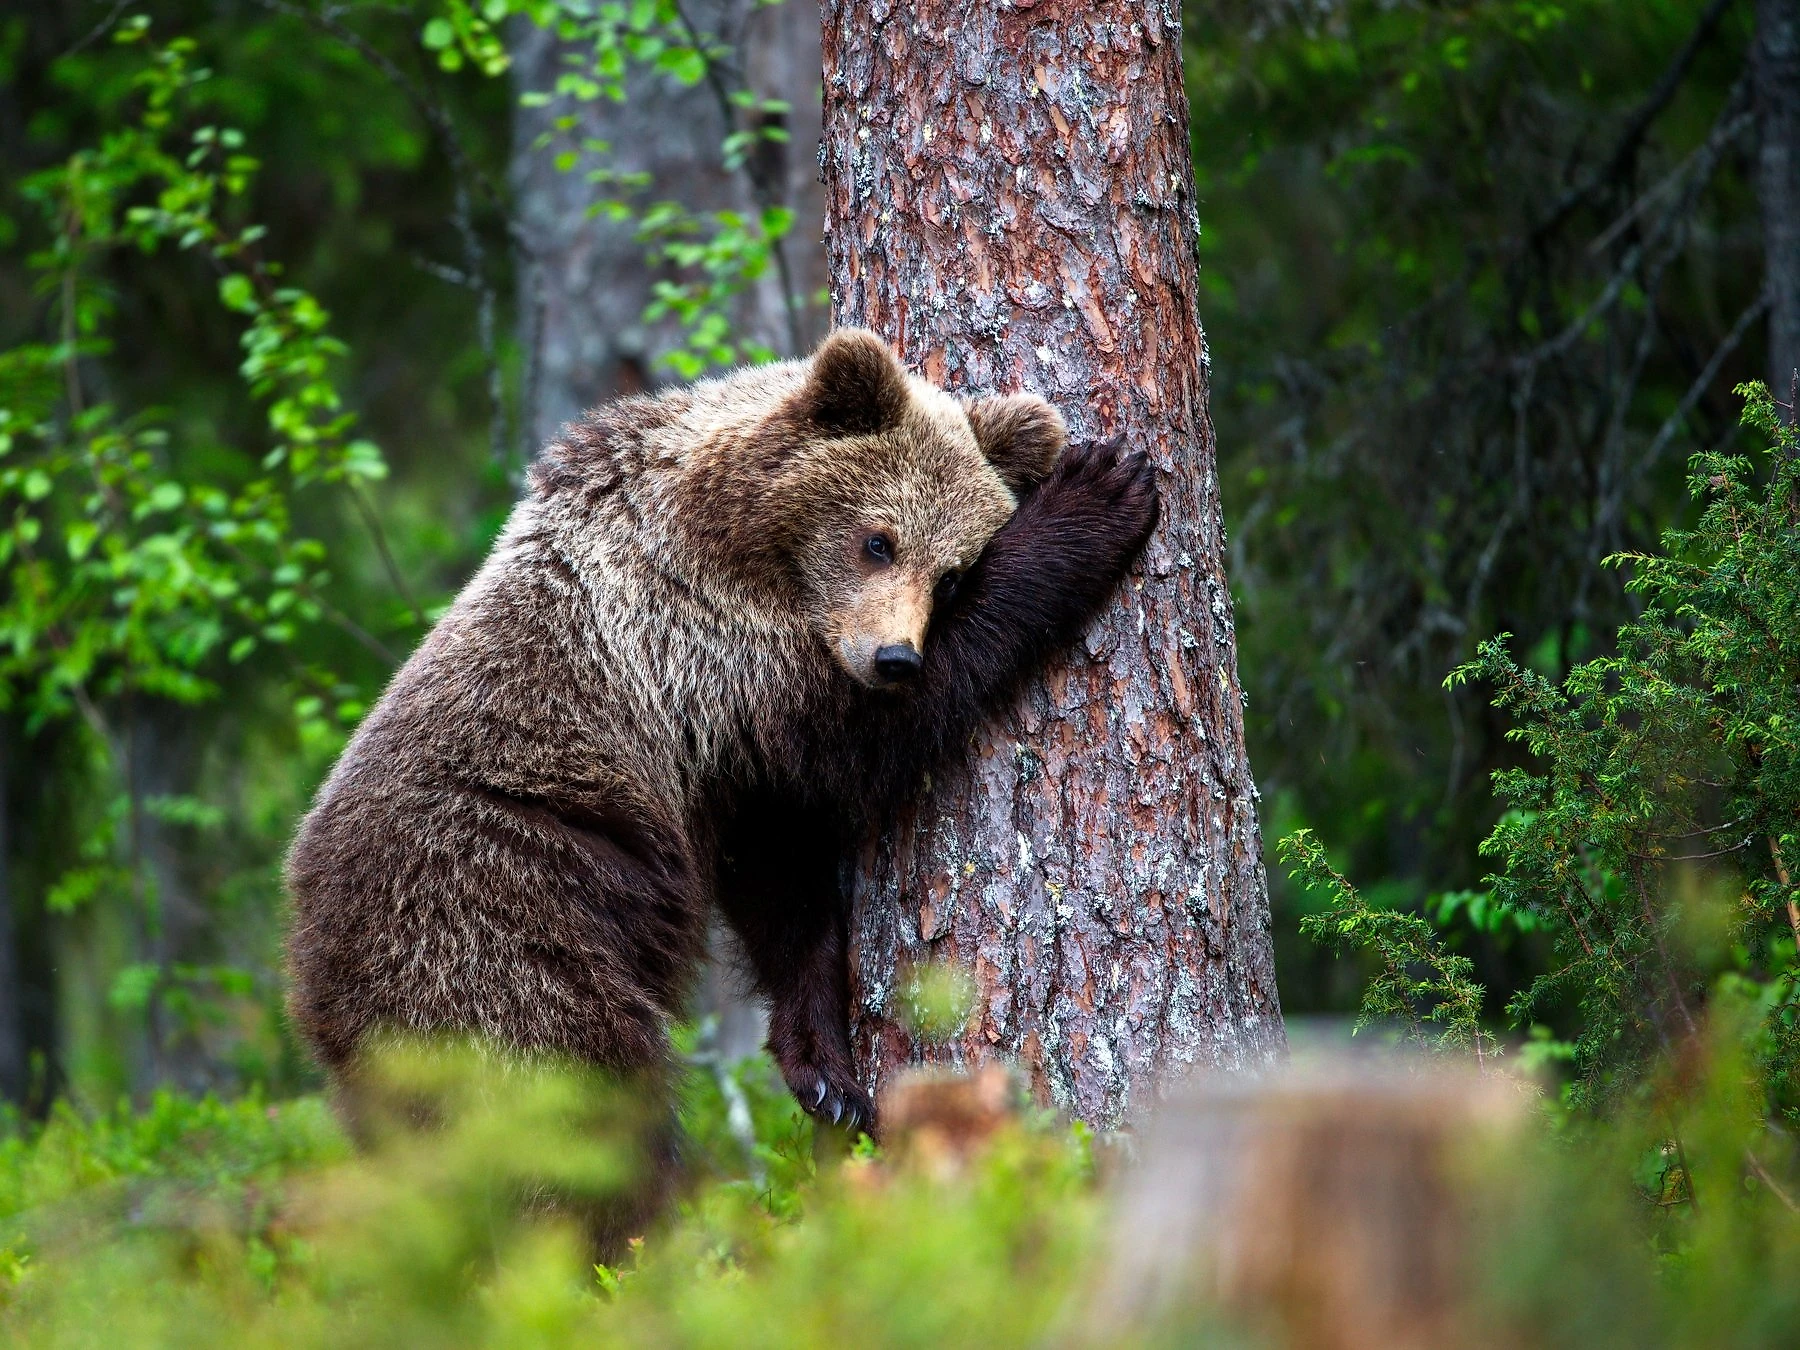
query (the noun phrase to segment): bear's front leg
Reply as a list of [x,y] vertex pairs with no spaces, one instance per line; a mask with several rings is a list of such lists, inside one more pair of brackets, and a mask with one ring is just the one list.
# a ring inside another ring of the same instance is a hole
[[816,1118],[852,1130],[874,1130],[874,1105],[855,1077],[848,1034],[847,916],[838,881],[841,835],[830,817],[773,795],[738,802],[722,829],[717,888],[721,910],[740,939],[760,992],[768,999],[770,1020],[768,1047],[797,1101]]
[[[1160,504],[1154,468],[1141,451],[1123,451],[1117,442],[1071,444],[1048,476],[1025,495],[1012,519],[995,535],[942,615],[935,619],[926,647],[922,682],[910,703],[895,703],[914,724],[913,744],[928,747],[927,761],[963,742],[969,731],[1010,697],[1022,679],[1075,640],[1103,606],[1154,529]],[[893,743],[896,734],[884,729],[881,739]]]

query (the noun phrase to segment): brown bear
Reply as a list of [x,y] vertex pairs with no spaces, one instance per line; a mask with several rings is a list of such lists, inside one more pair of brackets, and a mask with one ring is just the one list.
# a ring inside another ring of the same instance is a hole
[[291,1015],[334,1079],[344,1080],[371,1036],[385,1030],[470,1033],[512,1049],[562,1055],[609,1070],[659,1075],[714,909],[734,928],[770,1014],[769,1049],[800,1103],[817,1117],[872,1128],[873,1106],[853,1072],[847,1034],[846,904],[838,862],[1049,655],[1078,636],[1144,543],[1158,511],[1153,468],[1109,445],[1071,447],[1051,405],[1025,395],[960,400],[908,373],[880,338],[843,329],[808,359],[752,369],[655,397],[626,399],[588,414],[546,449],[491,556],[369,712],[303,822],[289,857]]

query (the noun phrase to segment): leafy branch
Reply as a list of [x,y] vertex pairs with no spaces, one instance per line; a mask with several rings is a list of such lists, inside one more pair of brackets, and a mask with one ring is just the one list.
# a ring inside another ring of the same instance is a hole
[[[114,40],[145,53],[133,81],[138,116],[20,185],[44,218],[47,243],[29,259],[47,310],[43,336],[0,353],[0,708],[19,710],[30,733],[77,715],[92,734],[94,771],[113,795],[81,843],[80,864],[50,885],[52,913],[116,904],[145,949],[116,973],[111,1004],[158,1027],[166,1014],[191,1020],[208,999],[241,990],[242,981],[226,969],[165,960],[156,883],[145,862],[144,832],[152,818],[205,828],[212,818],[201,802],[146,796],[135,728],[155,702],[196,705],[218,698],[227,671],[266,648],[281,654],[301,742],[336,739],[361,705],[336,676],[288,655],[299,636],[312,625],[334,625],[369,651],[385,670],[396,663],[391,648],[325,597],[331,577],[323,544],[296,531],[291,512],[295,493],[324,488],[348,494],[400,594],[418,615],[362,489],[387,473],[379,448],[359,436],[332,373],[344,351],[321,304],[260,253],[263,228],[244,219],[244,203],[259,167],[234,128],[204,123],[209,75],[188,38],[152,46],[142,17],[120,25]],[[263,408],[269,443],[234,458],[246,471],[238,479],[183,471],[189,462],[217,463],[219,446],[179,446],[157,417],[91,398],[92,366],[110,354],[111,299],[101,268],[117,252],[168,249],[199,257],[213,275],[219,305],[243,320],[239,374],[250,397]]]
[[1293,879],[1308,890],[1325,893],[1328,909],[1301,918],[1301,932],[1337,951],[1357,949],[1373,955],[1379,967],[1365,989],[1355,1026],[1358,1031],[1376,1022],[1395,1022],[1412,1043],[1426,1050],[1469,1050],[1482,1065],[1499,1050],[1480,1022],[1484,993],[1467,958],[1448,950],[1429,922],[1416,914],[1370,906],[1343,875],[1330,866],[1323,847],[1310,830],[1301,829],[1280,839],[1276,850]]

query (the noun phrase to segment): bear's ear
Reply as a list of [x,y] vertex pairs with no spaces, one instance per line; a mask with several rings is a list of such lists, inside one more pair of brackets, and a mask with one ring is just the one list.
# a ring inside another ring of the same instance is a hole
[[1068,441],[1067,427],[1059,413],[1046,400],[1031,394],[1012,394],[965,401],[964,408],[981,451],[1013,492],[1020,493],[1045,477],[1056,463]]
[[856,327],[835,330],[815,352],[807,383],[800,396],[801,411],[810,422],[830,433],[844,435],[873,434],[899,424],[910,396],[906,372],[891,347],[873,333]]

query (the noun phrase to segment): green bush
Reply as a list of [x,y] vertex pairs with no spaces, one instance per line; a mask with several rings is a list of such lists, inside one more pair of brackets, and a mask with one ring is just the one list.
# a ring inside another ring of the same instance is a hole
[[[1800,438],[1761,385],[1746,385],[1745,423],[1767,437],[1766,470],[1759,482],[1748,459],[1713,452],[1694,457],[1689,485],[1704,507],[1694,530],[1666,532],[1662,555],[1623,554],[1608,561],[1633,568],[1628,588],[1646,601],[1641,616],[1619,628],[1614,654],[1576,665],[1560,686],[1513,657],[1499,637],[1450,675],[1448,684],[1487,681],[1535,764],[1496,773],[1494,787],[1509,807],[1481,849],[1500,864],[1479,903],[1489,923],[1514,922],[1552,935],[1555,960],[1507,1009],[1516,1027],[1562,1019],[1571,1029],[1572,1101],[1596,1109],[1643,1090],[1654,1069],[1701,1035],[1708,1001],[1723,993],[1756,1010],[1744,1025],[1748,1046],[1774,1114],[1800,1124],[1800,889],[1791,863],[1800,853]],[[1440,1022],[1450,1040],[1480,1045],[1481,994],[1467,961],[1447,951],[1424,918],[1372,908],[1329,865],[1309,833],[1282,841],[1296,876],[1328,892],[1332,908],[1308,922],[1314,937],[1371,951],[1380,967],[1364,1001],[1367,1016]]]
[[969,1174],[943,1177],[877,1168],[866,1150],[815,1176],[809,1127],[764,1060],[735,1068],[756,1124],[754,1168],[724,1124],[725,1100],[710,1072],[695,1072],[686,1095],[694,1184],[668,1228],[654,1232],[616,1269],[589,1265],[577,1220],[583,1204],[629,1183],[621,1163],[631,1127],[630,1098],[580,1072],[520,1067],[436,1048],[390,1058],[383,1080],[409,1102],[431,1101],[434,1127],[376,1129],[370,1152],[352,1158],[315,1098],[275,1106],[162,1097],[140,1116],[125,1110],[87,1122],[66,1107],[41,1131],[13,1134],[0,1154],[0,1221],[12,1231],[0,1265],[0,1330],[31,1344],[86,1343],[97,1336],[135,1345],[762,1345],[1024,1343],[1036,1340],[1064,1308],[1093,1235],[1098,1198],[1083,1135],[1023,1124],[1000,1135]]
[[[958,1167],[925,1168],[860,1150],[814,1169],[810,1128],[763,1059],[733,1068],[755,1120],[760,1182],[730,1128],[711,1067],[696,1068],[686,1097],[694,1182],[667,1225],[652,1229],[619,1267],[592,1267],[575,1221],[580,1203],[620,1186],[629,1107],[592,1076],[411,1051],[388,1069],[408,1099],[434,1102],[435,1126],[375,1131],[371,1151],[352,1157],[317,1098],[271,1105],[170,1098],[86,1121],[65,1108],[42,1130],[12,1133],[0,1151],[0,1341],[27,1345],[705,1347],[1133,1345],[1275,1345],[1201,1300],[1127,1326],[1094,1328],[1090,1312],[1110,1253],[1109,1198],[1083,1133],[1024,1118],[1003,1129]],[[1795,1175],[1792,1146],[1767,1131],[1737,1018],[1757,1016],[1752,1005],[1722,1005],[1670,1113],[1672,1086],[1599,1122],[1529,1113],[1526,1132],[1477,1156],[1465,1183],[1476,1225],[1470,1318],[1499,1344],[1685,1350],[1789,1345],[1800,1315],[1800,1217],[1770,1179]]]

